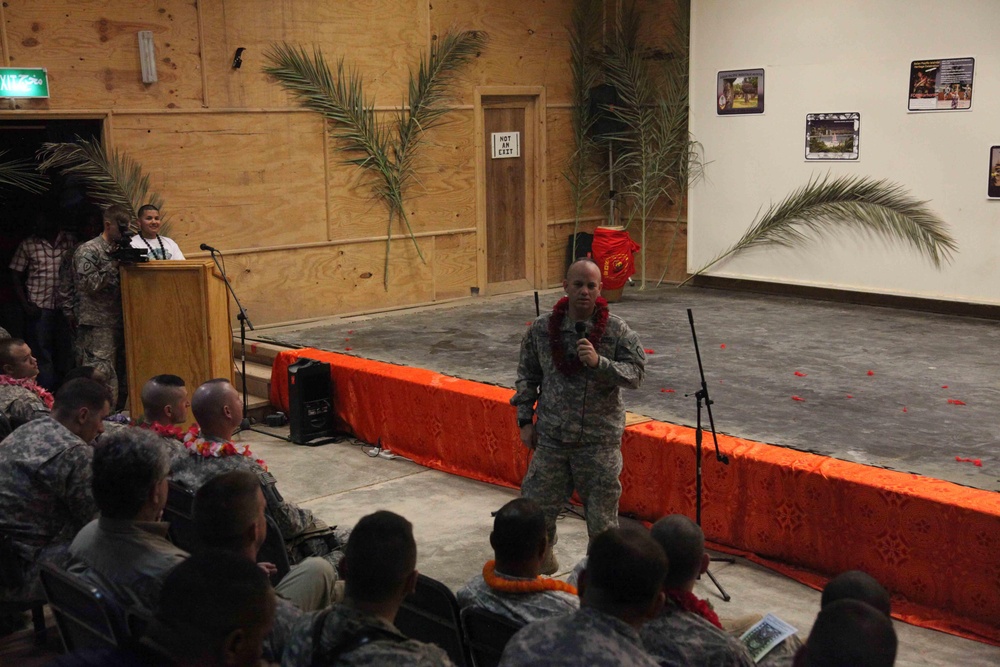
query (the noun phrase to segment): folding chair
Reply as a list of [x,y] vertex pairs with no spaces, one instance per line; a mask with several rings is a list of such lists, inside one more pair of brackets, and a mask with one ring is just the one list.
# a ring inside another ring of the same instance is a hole
[[396,627],[404,634],[413,639],[437,645],[446,651],[454,664],[460,667],[469,663],[462,631],[459,607],[453,591],[440,582],[420,573],[416,586],[416,590],[404,600],[395,620]]
[[189,552],[193,552],[197,545],[197,536],[193,518],[194,491],[182,485],[171,480],[168,484],[168,500],[163,512],[163,520],[170,523],[169,534],[175,545]]
[[40,571],[41,582],[61,635],[66,653],[85,648],[116,648],[124,635],[113,621],[114,613],[107,598],[95,588],[77,577],[50,564],[42,564]]
[[471,659],[473,667],[498,667],[504,649],[511,637],[524,625],[482,607],[467,607],[461,610],[461,619],[466,643]]

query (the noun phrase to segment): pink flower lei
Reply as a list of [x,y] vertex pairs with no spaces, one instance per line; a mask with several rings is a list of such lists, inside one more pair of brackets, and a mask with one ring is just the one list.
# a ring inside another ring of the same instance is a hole
[[[218,458],[237,455],[253,458],[249,445],[235,443],[231,441],[220,442],[206,439],[201,436],[200,427],[195,423],[184,437],[183,444],[189,453],[206,458]],[[253,459],[266,471],[268,465],[261,459]]]
[[0,386],[18,386],[26,389],[36,394],[51,411],[54,401],[53,395],[35,382],[33,379],[25,378],[14,378],[8,375],[0,375]]

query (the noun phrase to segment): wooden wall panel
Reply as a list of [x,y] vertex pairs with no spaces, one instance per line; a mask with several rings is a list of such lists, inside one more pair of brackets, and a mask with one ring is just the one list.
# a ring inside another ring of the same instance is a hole
[[571,81],[569,69],[569,49],[567,28],[570,24],[573,0],[556,0],[548,2],[526,2],[522,0],[435,0],[431,4],[430,18],[431,32],[437,34],[452,28],[486,30],[491,38],[482,56],[463,71],[461,78],[465,83],[462,102],[471,105],[473,88],[478,85],[545,85],[548,105],[571,101]]
[[438,236],[433,238],[434,276],[435,300],[439,300],[470,296],[471,292],[470,288],[477,285],[476,238],[475,233]]
[[[381,106],[399,105],[405,98],[409,67],[415,67],[427,43],[427,0],[339,0],[214,0],[204,3],[206,42],[206,63],[212,107],[279,107],[294,104],[280,86],[260,72],[265,64],[264,54],[272,43],[285,41],[311,51],[315,45],[321,49],[331,70],[335,71],[337,60],[343,56],[348,67],[355,67],[361,73],[369,99]],[[230,66],[237,47],[245,48],[242,68],[235,70]]]
[[221,249],[271,246],[326,241],[326,222],[322,122],[310,113],[276,113],[268,114],[172,114],[115,116],[115,145],[138,158],[151,176],[152,188],[164,196],[171,226],[170,234],[185,253],[194,252],[202,241]]
[[[572,126],[572,111],[567,108],[549,108],[546,115],[547,121],[547,143],[548,197],[547,214],[550,221],[573,219],[575,208],[569,183],[563,174],[570,168],[570,160],[575,148],[574,134]],[[600,206],[595,197],[590,197],[585,204],[581,216],[585,218],[607,216],[606,210]],[[601,193],[606,193],[607,188],[605,180],[600,188]]]
[[[51,97],[47,100],[19,101],[20,108],[63,109],[86,108],[189,108],[201,106],[202,91],[196,8],[194,0],[147,0],[140,2],[96,0],[4,0],[11,67],[47,67],[50,80]],[[154,33],[158,83],[142,84],[137,32],[148,29]]]
[[443,124],[429,131],[417,151],[414,166],[415,178],[408,190],[408,199],[411,223],[416,232],[466,228],[476,228],[475,158],[474,141],[474,118],[472,110],[452,111],[443,117]]
[[428,264],[419,262],[410,240],[393,242],[390,269],[391,284],[388,293],[383,288],[384,242],[378,242],[249,253],[230,256],[227,261],[227,268],[234,287],[255,326],[270,323],[326,316],[333,314],[392,307],[432,301],[434,297],[433,286],[433,244],[427,243]]

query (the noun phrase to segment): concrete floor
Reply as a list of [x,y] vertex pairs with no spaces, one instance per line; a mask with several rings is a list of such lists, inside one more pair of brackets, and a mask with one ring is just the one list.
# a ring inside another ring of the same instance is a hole
[[[492,556],[487,540],[492,524],[490,513],[518,494],[514,491],[424,468],[404,459],[388,460],[369,456],[370,449],[354,439],[318,447],[299,446],[251,431],[238,436],[250,445],[255,455],[265,459],[278,481],[278,488],[287,499],[300,503],[331,524],[352,525],[360,517],[379,509],[393,510],[412,521],[418,546],[418,569],[455,589],[480,571],[484,562]],[[819,592],[739,558],[735,564],[718,563],[711,569],[733,598],[726,604],[710,581],[701,583],[695,593],[710,599],[723,618],[770,611],[797,627],[803,637],[807,636],[819,606]],[[1000,648],[897,622],[895,626],[901,643],[897,663],[899,667],[1000,665]],[[560,539],[556,551],[564,576],[586,552],[586,528],[583,521],[568,515],[559,522]],[[287,428],[263,430],[287,435]]]
[[[665,287],[642,292],[630,288],[610,310],[627,320],[650,350],[643,388],[625,393],[626,409],[668,422],[694,425],[695,400],[684,395],[699,388],[700,383],[686,310],[693,310],[717,430],[728,434],[881,467],[920,474],[988,490],[1000,490],[997,468],[1000,434],[995,427],[1000,400],[1000,355],[990,353],[1000,344],[1000,324],[992,321],[882,308],[719,290]],[[489,298],[257,331],[255,338],[291,345],[315,347],[429,370],[513,388],[520,337],[536,313],[531,293]],[[561,294],[561,289],[541,293],[541,308],[548,309]],[[981,460],[982,467],[954,460],[956,456]]]

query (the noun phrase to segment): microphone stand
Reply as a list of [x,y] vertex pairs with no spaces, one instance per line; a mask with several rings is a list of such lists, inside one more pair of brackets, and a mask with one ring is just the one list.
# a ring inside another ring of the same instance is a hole
[[234,300],[239,310],[237,317],[240,324],[240,353],[242,384],[243,418],[234,435],[248,430],[291,442],[290,439],[283,436],[252,428],[250,419],[248,415],[249,409],[246,369],[246,328],[254,329],[245,310],[237,296],[224,268],[217,255],[221,256],[222,252],[210,247],[211,256],[217,267],[230,294]]
[[[713,402],[710,398],[697,339],[692,311],[689,307],[687,312],[699,369],[701,384],[701,389],[693,394],[696,399],[697,411],[695,435],[696,453],[696,523],[700,527],[702,523],[702,451],[703,437],[702,414],[703,405],[707,412],[717,460],[724,465],[729,465],[729,458],[720,452],[711,406]],[[708,576],[720,592],[724,601],[730,601],[731,597],[720,584],[710,570],[705,570]],[[734,558],[712,558],[712,561],[734,563]],[[685,394],[686,398],[692,394]]]

